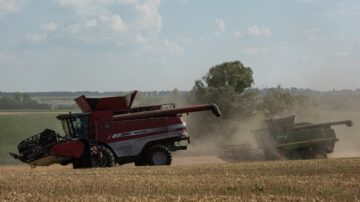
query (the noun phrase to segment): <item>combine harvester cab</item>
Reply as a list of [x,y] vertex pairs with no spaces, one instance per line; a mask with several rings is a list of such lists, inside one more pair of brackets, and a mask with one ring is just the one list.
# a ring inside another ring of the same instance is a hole
[[81,96],[75,99],[75,101],[83,113],[71,113],[57,116],[57,119],[61,121],[65,135],[60,135],[51,130],[47,129],[41,133],[22,141],[18,146],[19,154],[10,154],[15,158],[20,160],[25,163],[35,166],[46,166],[58,163],[65,165],[72,163],[74,168],[110,167],[116,164],[124,164],[134,162],[136,166],[155,165],[170,165],[172,160],[171,156],[171,152],[179,150],[186,150],[189,143],[190,139],[186,131],[186,125],[181,118],[182,114],[204,111],[211,111],[217,117],[222,115],[216,104],[206,105],[199,105],[177,108],[176,109],[175,104],[157,105],[133,108],[131,107],[138,91],[126,96],[111,97],[101,98],[88,98]]
[[351,120],[316,124],[305,122],[299,123],[295,123],[295,116],[291,116],[285,118],[266,120],[266,128],[255,131],[255,134],[258,146],[264,151],[265,158],[269,160],[282,159],[310,159],[327,158],[327,154],[334,152],[335,143],[340,140],[336,136],[336,134],[332,126],[340,125],[344,125],[351,127],[353,124]]

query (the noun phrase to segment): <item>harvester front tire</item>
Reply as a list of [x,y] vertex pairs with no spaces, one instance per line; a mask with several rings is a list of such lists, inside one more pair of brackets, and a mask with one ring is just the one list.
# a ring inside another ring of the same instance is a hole
[[170,165],[172,161],[172,158],[171,153],[168,148],[162,145],[155,145],[150,148],[147,153],[147,163],[151,166],[161,166]]
[[96,166],[98,167],[111,167],[115,165],[115,158],[113,152],[107,147],[103,145],[99,145],[98,148],[99,152],[101,153],[101,157],[99,165]]

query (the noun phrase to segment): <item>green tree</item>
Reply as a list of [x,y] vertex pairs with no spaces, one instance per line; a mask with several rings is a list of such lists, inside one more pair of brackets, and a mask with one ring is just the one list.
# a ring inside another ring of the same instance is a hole
[[256,98],[258,94],[257,90],[250,89],[254,83],[253,76],[253,72],[250,67],[246,67],[239,61],[234,61],[232,62],[226,62],[212,67],[209,71],[201,80],[197,80],[192,90],[193,97],[195,103],[214,103],[218,105],[223,115],[222,119],[218,119],[208,115],[209,114],[201,114],[192,116],[190,120],[194,122],[194,123],[190,129],[194,137],[207,137],[212,133],[218,136],[227,138],[234,134],[237,125],[232,123],[240,123],[241,121],[250,117],[256,112]]
[[256,92],[250,89],[254,83],[253,76],[253,72],[250,67],[246,67],[239,61],[235,61],[233,62],[226,62],[216,66],[212,67],[206,75],[201,80],[197,80],[193,88],[193,92],[196,102],[216,103],[219,107],[223,114],[225,119],[230,118],[232,114],[236,113],[237,111],[247,104],[246,102],[255,98]]
[[241,93],[250,88],[254,83],[253,76],[253,72],[250,67],[246,67],[239,61],[235,61],[233,62],[226,62],[211,68],[207,74],[203,79],[209,88],[214,88],[218,89],[223,88],[231,88],[234,92]]

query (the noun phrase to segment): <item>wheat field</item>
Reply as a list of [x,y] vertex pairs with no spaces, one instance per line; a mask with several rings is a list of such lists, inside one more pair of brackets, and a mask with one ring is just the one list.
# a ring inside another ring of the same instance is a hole
[[308,161],[289,161],[242,163],[233,164],[223,163],[212,163],[192,165],[176,165],[168,167],[146,167],[120,166],[112,168],[100,169],[74,170],[70,167],[55,166],[31,168],[23,165],[13,166],[0,166],[0,201],[245,201],[356,201],[360,201],[360,158],[348,158],[346,159],[312,160]]

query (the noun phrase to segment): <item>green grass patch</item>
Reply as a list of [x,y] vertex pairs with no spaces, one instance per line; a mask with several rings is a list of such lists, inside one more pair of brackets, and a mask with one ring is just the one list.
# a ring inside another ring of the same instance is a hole
[[58,132],[62,133],[61,123],[56,119],[57,113],[23,113],[25,114],[20,114],[0,115],[0,164],[4,164],[16,162],[9,156],[8,152],[17,152],[17,144],[22,140],[26,138],[41,132],[46,128],[52,129]]

